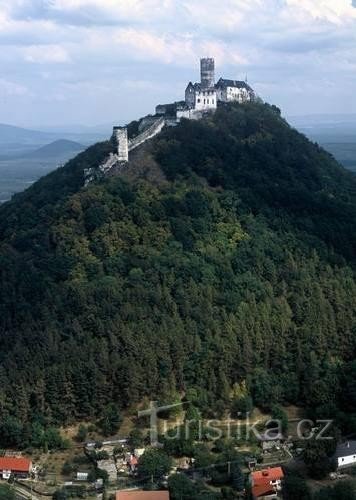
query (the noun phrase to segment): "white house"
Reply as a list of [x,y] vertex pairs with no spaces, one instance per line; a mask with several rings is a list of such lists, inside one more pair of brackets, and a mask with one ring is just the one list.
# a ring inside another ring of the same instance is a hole
[[335,458],[337,463],[338,468],[348,467],[356,465],[356,440],[352,441],[348,441],[337,446],[335,454]]

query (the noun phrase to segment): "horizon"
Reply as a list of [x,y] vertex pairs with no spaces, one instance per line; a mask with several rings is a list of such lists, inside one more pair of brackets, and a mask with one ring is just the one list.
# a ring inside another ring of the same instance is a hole
[[[60,133],[61,131],[64,133],[80,133],[79,129],[82,129],[83,133],[95,132],[100,133],[104,131],[104,129],[109,128],[115,125],[124,125],[130,123],[130,121],[136,120],[141,118],[145,115],[137,115],[132,117],[129,121],[120,123],[112,121],[108,121],[107,123],[96,123],[94,122],[89,124],[81,123],[58,123],[46,124],[40,123],[34,126],[21,123],[10,123],[0,122],[0,126],[6,126],[25,129],[40,132],[49,132]],[[350,124],[356,124],[356,113],[317,113],[288,115],[284,114],[282,108],[282,115],[287,121],[300,120],[306,120],[305,125],[307,125],[307,122],[313,125],[322,125],[327,124],[327,120],[333,120],[333,124],[341,123],[344,124],[348,124],[344,120],[350,119],[351,120]],[[316,120],[322,120],[319,122]]]
[[30,128],[84,125],[95,126],[108,123],[125,123],[136,117],[152,113],[156,104],[182,100],[187,82],[198,80],[200,56],[209,55],[216,59],[216,76],[244,80],[246,74],[251,85],[264,100],[280,107],[285,116],[356,113],[356,104],[353,100],[355,61],[354,46],[356,39],[356,2],[349,0],[268,0],[264,2],[253,0],[247,4],[241,0],[230,0],[217,8],[212,0],[207,0],[202,11],[200,1],[148,0],[0,0],[0,32],[2,76],[0,74],[0,94],[2,98],[0,122]]

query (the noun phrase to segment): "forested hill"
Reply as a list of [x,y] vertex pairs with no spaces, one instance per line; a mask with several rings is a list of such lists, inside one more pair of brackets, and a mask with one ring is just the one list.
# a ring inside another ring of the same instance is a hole
[[223,106],[214,116],[197,122],[184,121],[177,127],[167,129],[152,142],[150,153],[166,175],[167,182],[156,183],[112,177],[83,188],[83,169],[98,165],[114,147],[109,141],[92,147],[0,208],[0,346],[0,421],[13,415],[19,427],[27,420],[58,424],[97,415],[112,401],[124,407],[146,396],[169,398],[175,390],[197,389],[196,404],[205,412],[218,415],[228,404],[232,384],[245,380],[255,404],[265,409],[276,403],[301,403],[327,418],[354,411],[356,400],[356,367],[353,363],[356,346],[356,284],[355,280],[356,216],[356,178],[337,164],[332,157],[287,125],[276,108],[260,104]]

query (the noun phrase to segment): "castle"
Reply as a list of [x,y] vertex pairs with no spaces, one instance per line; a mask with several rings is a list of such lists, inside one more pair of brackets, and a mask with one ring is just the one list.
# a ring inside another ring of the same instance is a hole
[[188,82],[185,92],[185,100],[168,104],[156,106],[155,115],[148,115],[140,120],[138,133],[135,137],[128,139],[127,127],[114,127],[113,140],[116,146],[116,151],[109,156],[97,169],[92,168],[84,170],[85,186],[100,176],[105,175],[115,168],[120,168],[129,161],[129,153],[148,140],[152,138],[160,132],[164,126],[175,126],[183,119],[201,119],[204,115],[215,111],[219,104],[233,102],[243,103],[253,101],[257,98],[254,91],[245,81],[229,80],[221,78],[215,84],[215,62],[213,58],[204,58],[200,60],[201,79],[199,83]]
[[156,115],[168,115],[174,112],[177,121],[183,118],[192,119],[200,119],[204,113],[208,112],[215,111],[219,103],[237,102],[241,103],[256,100],[256,95],[253,89],[244,81],[232,80],[221,78],[215,84],[215,62],[213,58],[202,58],[200,61],[200,73],[201,75],[200,82],[196,83],[189,82],[185,91],[185,100],[180,102],[166,105],[158,105],[156,108]]

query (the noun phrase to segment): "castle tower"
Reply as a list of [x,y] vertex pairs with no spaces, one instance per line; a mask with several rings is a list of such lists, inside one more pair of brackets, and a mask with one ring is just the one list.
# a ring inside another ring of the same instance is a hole
[[215,63],[213,58],[203,58],[200,60],[201,74],[201,84],[203,88],[212,88],[215,84]]

